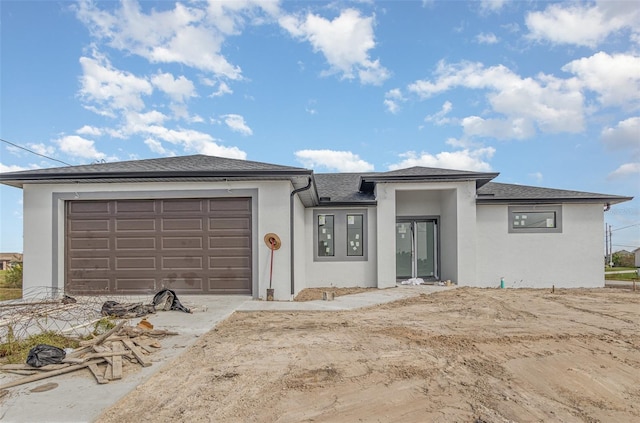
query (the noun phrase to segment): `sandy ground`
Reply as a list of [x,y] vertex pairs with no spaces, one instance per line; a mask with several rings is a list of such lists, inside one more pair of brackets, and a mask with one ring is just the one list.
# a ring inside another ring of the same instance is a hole
[[174,361],[98,418],[98,422],[146,421],[233,422],[566,422],[640,422],[640,292],[610,289],[586,290],[510,290],[461,288],[354,311],[342,312],[237,312]]

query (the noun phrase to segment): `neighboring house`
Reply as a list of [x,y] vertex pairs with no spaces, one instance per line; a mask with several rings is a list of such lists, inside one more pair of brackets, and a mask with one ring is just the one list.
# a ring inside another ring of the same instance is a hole
[[14,265],[18,263],[22,263],[23,257],[22,259],[22,254],[18,253],[0,253],[0,270],[7,270],[14,266]]
[[640,248],[637,248],[633,251],[634,255],[634,261],[635,267],[636,267],[640,268]]
[[[398,281],[418,277],[427,280],[450,280],[462,286],[498,287],[502,278],[506,287],[604,287],[602,260],[605,210],[612,204],[628,201],[630,197],[524,186],[490,182],[499,174],[418,167],[378,173],[349,173],[317,174],[308,169],[232,159],[197,155],[189,156],[33,170],[0,174],[0,183],[24,189],[24,288],[30,288],[47,283],[70,294],[151,294],[166,286],[184,294],[245,294],[264,299],[271,280],[277,300],[289,300],[302,289],[314,287],[394,287]],[[271,257],[270,234],[277,234],[283,245]]]

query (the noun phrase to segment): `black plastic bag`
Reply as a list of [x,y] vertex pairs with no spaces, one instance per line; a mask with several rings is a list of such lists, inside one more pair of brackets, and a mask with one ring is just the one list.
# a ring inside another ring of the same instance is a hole
[[60,364],[66,356],[65,351],[57,347],[44,344],[38,344],[29,351],[26,363],[34,367],[42,367],[51,364]]
[[169,289],[164,289],[155,294],[153,300],[153,304],[157,309],[164,310],[173,310],[182,311],[188,313],[192,312],[187,308],[182,305],[174,291]]

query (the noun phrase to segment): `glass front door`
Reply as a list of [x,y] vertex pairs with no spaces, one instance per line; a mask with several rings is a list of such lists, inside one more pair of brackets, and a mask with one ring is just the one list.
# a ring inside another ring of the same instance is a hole
[[437,260],[437,221],[434,219],[403,219],[396,222],[396,275],[397,279],[404,280],[412,278],[437,279],[438,275]]

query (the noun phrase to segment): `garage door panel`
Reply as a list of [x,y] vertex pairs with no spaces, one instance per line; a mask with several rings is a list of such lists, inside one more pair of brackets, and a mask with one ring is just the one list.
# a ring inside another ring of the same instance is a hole
[[226,212],[230,211],[235,212],[244,212],[249,215],[251,211],[251,203],[247,201],[243,197],[242,199],[234,198],[227,198],[223,199],[212,199],[207,202],[210,212]]
[[162,237],[162,250],[177,249],[187,249],[202,250],[203,246],[203,237],[199,236],[192,237]]
[[125,250],[156,250],[156,237],[139,237],[135,238],[127,237],[116,237],[116,251]]
[[156,220],[152,218],[145,219],[115,219],[116,232],[156,232]]
[[210,249],[215,249],[218,253],[218,249],[235,248],[251,248],[251,240],[249,236],[237,235],[239,236],[210,236],[208,239],[208,244]]
[[229,230],[238,229],[249,230],[251,222],[245,217],[233,217],[229,216],[229,217],[210,218],[208,223],[211,230]]
[[154,213],[156,210],[156,200],[128,200],[124,201],[122,200],[120,201],[115,201],[115,210],[118,215],[124,215],[129,213],[134,214],[145,214]]
[[250,290],[251,288],[246,280],[247,279],[221,278],[208,278],[208,290],[213,292],[231,294],[242,293],[243,290]]
[[95,233],[108,233],[110,230],[110,221],[105,219],[101,219],[97,220],[76,220],[72,221],[68,227],[71,232],[81,233],[85,233],[89,231]]
[[85,215],[92,214],[96,213],[103,214],[109,213],[112,204],[107,201],[73,201],[69,209],[71,214],[80,214]]
[[203,229],[203,223],[202,218],[194,218],[190,219],[180,218],[163,218],[162,221],[162,231],[196,231],[201,232]]
[[74,251],[87,250],[93,251],[104,250],[110,250],[110,239],[106,237],[97,237],[95,238],[73,238],[70,243],[69,248]]
[[131,293],[144,293],[151,292],[156,290],[156,280],[148,278],[116,278],[115,281],[115,287],[114,287],[117,291],[121,291]]
[[162,259],[162,268],[166,270],[179,270],[186,269],[199,270],[203,270],[203,257],[178,257],[164,256]]
[[173,213],[186,214],[194,213],[198,214],[202,214],[204,206],[202,201],[197,199],[189,200],[184,200],[162,200],[162,213],[165,214]]
[[110,265],[110,261],[109,257],[79,257],[71,260],[70,263],[70,270],[108,270]]
[[252,294],[252,266],[251,198],[226,198],[222,199],[179,199],[82,201],[80,205],[73,201],[67,203],[66,249],[67,291],[71,293],[109,293],[151,294],[165,287],[184,293],[219,293]]
[[156,257],[152,257],[144,256],[132,257],[129,256],[125,257],[116,257],[115,264],[116,264],[115,271],[130,270],[151,270],[155,271],[157,262]]
[[89,279],[83,278],[73,278],[68,281],[68,284],[73,288],[73,292],[77,293],[88,294],[96,294],[109,292],[110,283],[110,279],[106,278],[93,278]]

